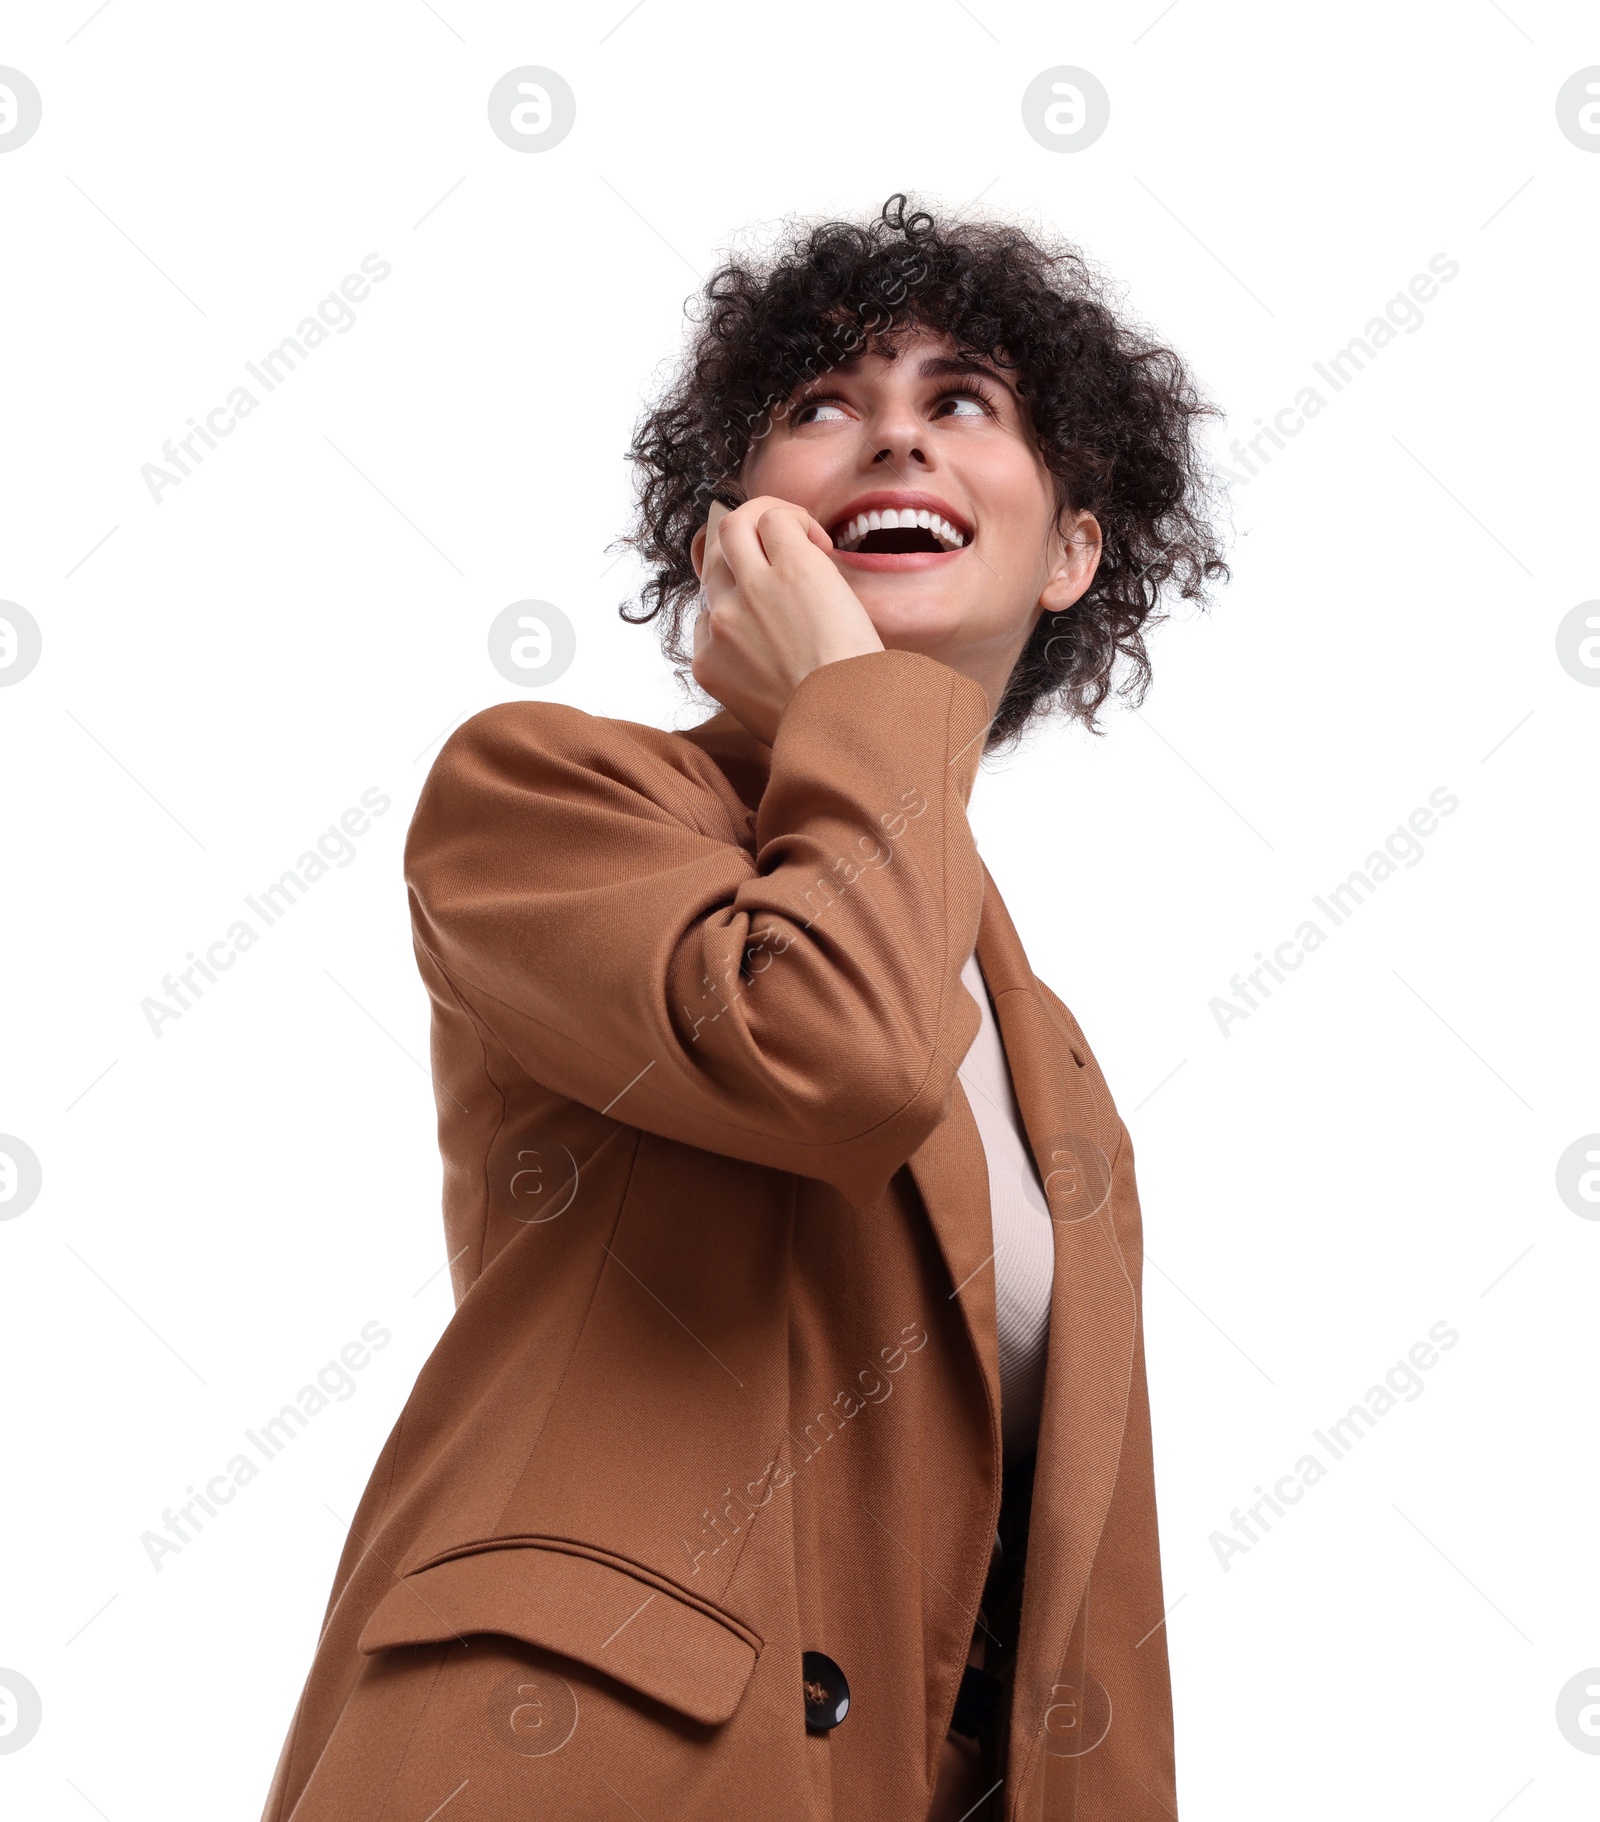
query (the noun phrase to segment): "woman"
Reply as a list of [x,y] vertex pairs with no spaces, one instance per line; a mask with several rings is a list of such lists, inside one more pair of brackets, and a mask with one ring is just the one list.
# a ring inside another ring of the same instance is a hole
[[266,1822],[419,1822],[449,1805],[451,1818],[761,1815],[768,1822],[1151,1818],[1176,1814],[1170,1701],[1140,1317],[1140,1222],[1130,1141],[1078,1024],[1032,970],[966,822],[978,760],[1053,706],[1094,724],[1119,653],[1147,678],[1142,633],[1168,580],[1190,597],[1220,574],[1190,433],[1204,406],[1178,360],[1121,323],[1079,256],[997,224],[938,224],[897,197],[866,227],[833,222],[717,274],[681,376],[635,436],[647,608],[680,664],[684,615],[698,602],[689,670],[720,709],[678,734],[534,700],[476,714],[443,747],[420,798],[405,853],[418,961],[430,994],[447,1234],[458,1306],[387,1443],[352,1526],[320,1643],[266,1806]]

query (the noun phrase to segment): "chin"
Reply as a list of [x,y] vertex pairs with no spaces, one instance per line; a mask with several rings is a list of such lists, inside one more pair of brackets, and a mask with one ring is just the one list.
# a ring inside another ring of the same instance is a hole
[[957,629],[934,619],[918,618],[916,610],[879,617],[873,613],[873,627],[890,652],[927,652],[931,658],[938,658],[957,643]]
[[885,645],[901,649],[930,649],[948,646],[960,638],[964,622],[961,614],[946,606],[913,600],[882,602],[867,600],[863,603],[876,632]]

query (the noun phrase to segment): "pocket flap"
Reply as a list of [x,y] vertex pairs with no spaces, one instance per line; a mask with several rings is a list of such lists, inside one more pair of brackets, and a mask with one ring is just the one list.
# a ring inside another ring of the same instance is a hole
[[443,1642],[475,1633],[496,1633],[559,1652],[613,1677],[697,1721],[720,1724],[733,1714],[754,1666],[761,1640],[725,1617],[619,1561],[545,1542],[491,1544],[412,1571],[383,1596],[359,1636],[359,1648],[368,1654],[396,1646]]

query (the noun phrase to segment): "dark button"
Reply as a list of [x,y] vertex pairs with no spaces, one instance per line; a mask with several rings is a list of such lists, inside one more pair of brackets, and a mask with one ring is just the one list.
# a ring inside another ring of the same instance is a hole
[[836,1662],[822,1652],[808,1651],[803,1653],[802,1670],[806,1729],[812,1732],[823,1732],[831,1729],[845,1718],[850,1704],[849,1686],[844,1674]]

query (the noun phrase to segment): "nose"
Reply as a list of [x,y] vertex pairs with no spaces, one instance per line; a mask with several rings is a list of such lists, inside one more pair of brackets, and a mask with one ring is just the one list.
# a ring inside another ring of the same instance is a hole
[[926,434],[926,427],[907,401],[894,400],[883,403],[866,427],[865,446],[870,452],[870,466],[887,470],[898,475],[914,470],[925,471],[932,467],[931,446]]
[[913,468],[926,469],[929,465],[928,458],[920,446],[913,442],[901,452],[892,443],[879,448],[872,457],[874,465],[885,467],[896,473]]

